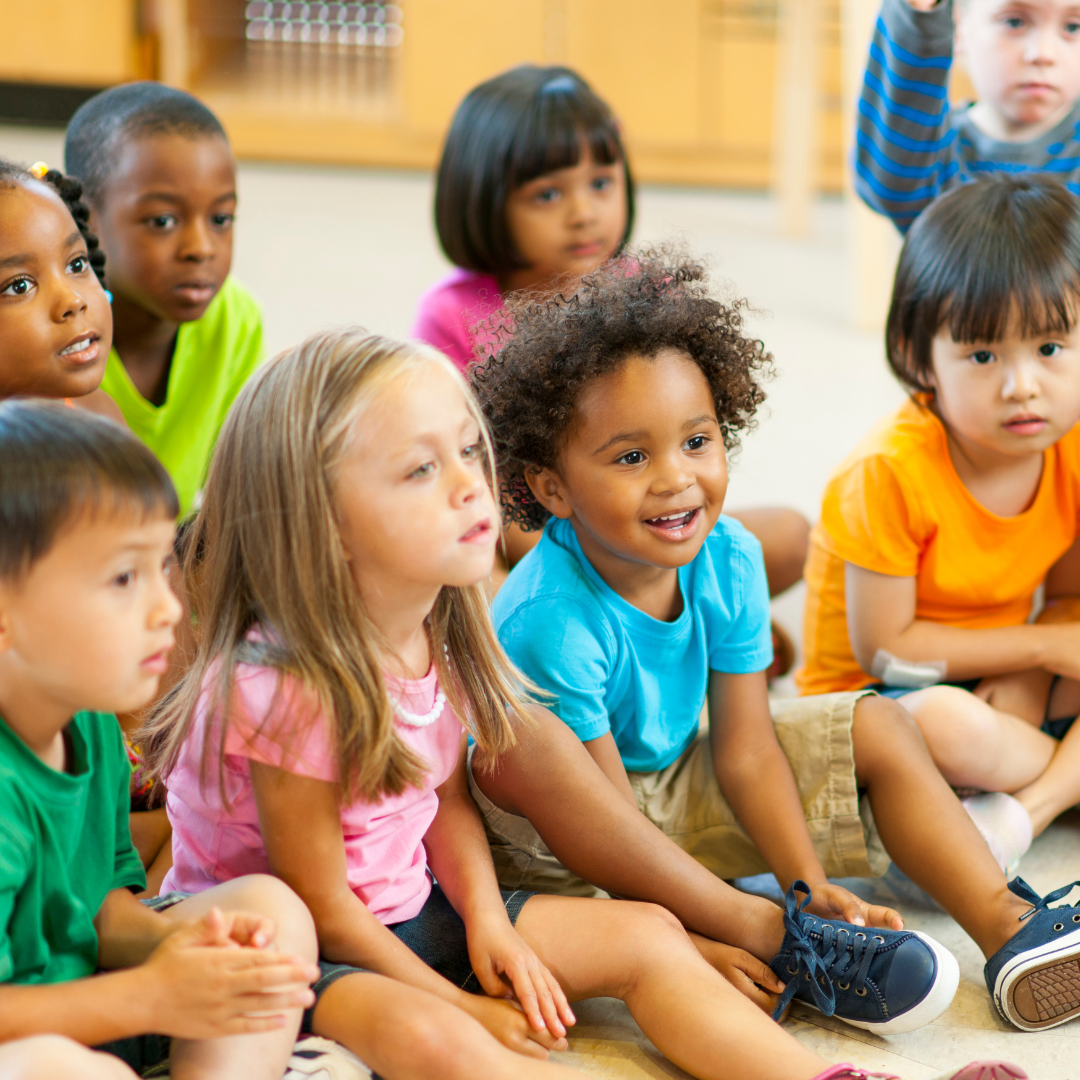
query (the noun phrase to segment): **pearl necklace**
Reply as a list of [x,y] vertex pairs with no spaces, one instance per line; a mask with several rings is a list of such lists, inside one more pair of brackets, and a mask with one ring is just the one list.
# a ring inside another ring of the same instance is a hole
[[[411,727],[428,727],[440,717],[444,709],[447,699],[436,683],[436,693],[433,706],[429,711],[423,714],[416,714],[405,708],[397,699],[394,703],[394,709],[400,720]],[[448,647],[444,646],[444,654],[449,663],[449,654]]]

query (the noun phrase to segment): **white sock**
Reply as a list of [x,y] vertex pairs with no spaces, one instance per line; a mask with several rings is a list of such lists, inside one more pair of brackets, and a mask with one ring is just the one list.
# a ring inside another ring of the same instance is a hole
[[1033,829],[1029,814],[1020,802],[1010,795],[998,792],[981,794],[961,799],[961,804],[972,819],[1001,869],[1011,875],[1015,865],[1030,847],[1033,839]]

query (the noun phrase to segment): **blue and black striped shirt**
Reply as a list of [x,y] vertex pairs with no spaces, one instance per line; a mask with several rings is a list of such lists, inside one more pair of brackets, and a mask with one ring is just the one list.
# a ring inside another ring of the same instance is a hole
[[950,108],[947,87],[953,52],[953,13],[951,0],[944,0],[928,12],[915,11],[905,0],[885,0],[876,25],[859,100],[854,168],[856,190],[871,208],[890,217],[902,233],[935,196],[952,187],[994,172],[1038,172],[1057,175],[1075,195],[1080,192],[1080,100],[1055,128],[1031,142],[1002,142],[984,133],[969,119],[970,102]]

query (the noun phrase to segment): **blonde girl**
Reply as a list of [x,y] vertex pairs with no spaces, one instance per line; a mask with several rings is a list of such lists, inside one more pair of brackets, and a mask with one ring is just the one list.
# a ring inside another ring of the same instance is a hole
[[654,1045],[695,1077],[788,1080],[861,1075],[827,1063],[786,1034],[703,960],[677,920],[653,904],[500,892],[465,770],[467,734],[488,763],[513,744],[531,709],[491,627],[482,584],[492,570],[498,526],[484,423],[455,366],[432,349],[350,331],[318,335],[261,370],[241,393],[219,439],[185,569],[200,634],[196,663],[147,731],[152,762],[167,784],[176,862],[164,887],[196,892],[257,868],[275,873],[300,892],[316,921],[324,967],[308,1029],[343,1042],[386,1077],[527,1077],[547,1075],[546,1050],[563,1048],[574,1017],[568,1001],[603,995],[621,997]]

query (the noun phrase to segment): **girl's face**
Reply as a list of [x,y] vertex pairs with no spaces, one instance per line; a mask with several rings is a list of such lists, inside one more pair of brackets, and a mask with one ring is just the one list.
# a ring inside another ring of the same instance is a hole
[[112,338],[112,318],[108,299],[89,262],[86,244],[63,202],[45,183],[21,182],[0,189],[0,397],[27,395],[59,398],[84,396],[97,388],[102,381]]
[[946,324],[938,333],[932,345],[932,383],[940,416],[955,435],[978,448],[1010,458],[1039,453],[1060,440],[1080,419],[1080,326],[1067,333],[1025,338],[1010,329],[1002,341],[988,343],[954,341]]
[[623,161],[608,165],[598,163],[584,141],[578,164],[537,177],[511,192],[505,205],[507,225],[517,252],[528,265],[526,269],[511,272],[501,284],[508,290],[527,288],[563,275],[580,276],[593,270],[614,254],[625,233],[627,221],[627,195]]
[[349,447],[338,473],[335,490],[340,533],[359,592],[366,598],[401,596],[402,602],[436,593],[444,586],[469,586],[489,576],[493,565],[499,518],[484,472],[480,427],[467,406],[463,391],[451,375],[433,362],[391,381],[373,405],[361,411],[355,419]]

